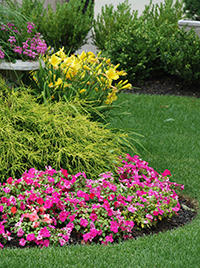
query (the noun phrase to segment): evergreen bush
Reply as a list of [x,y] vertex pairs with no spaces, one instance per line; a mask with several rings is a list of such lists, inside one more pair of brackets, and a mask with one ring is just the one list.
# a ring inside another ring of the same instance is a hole
[[35,25],[36,30],[41,33],[45,40],[48,46],[53,47],[56,51],[64,46],[66,51],[70,51],[70,53],[73,53],[79,48],[87,42],[87,35],[90,30],[92,26],[93,17],[94,13],[94,2],[86,0],[71,0],[62,4],[58,1],[56,4],[56,9],[55,13],[50,3],[47,9],[43,8],[44,0],[22,0],[22,6],[18,5],[18,9],[21,13],[29,18]]
[[200,1],[198,0],[183,0],[184,4],[185,4],[184,9],[185,13],[187,10],[187,16],[194,19],[200,20]]
[[113,170],[119,155],[124,155],[123,150],[125,148],[123,143],[128,142],[126,134],[118,133],[113,133],[98,123],[89,121],[87,117],[78,112],[78,104],[58,102],[47,105],[37,103],[34,97],[21,90],[21,93],[10,90],[1,82],[0,95],[0,141],[0,171],[1,181],[5,181],[10,176],[17,179],[24,171],[34,167],[40,170],[46,166],[50,166],[57,169],[62,168],[67,169],[70,173],[85,172],[90,178],[102,172]]

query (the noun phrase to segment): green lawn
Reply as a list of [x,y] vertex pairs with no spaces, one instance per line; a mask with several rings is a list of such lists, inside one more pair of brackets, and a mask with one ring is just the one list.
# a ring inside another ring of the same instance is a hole
[[[184,97],[166,96],[154,96],[125,94],[121,94],[117,101],[118,103],[128,100],[128,106],[123,108],[122,111],[126,111],[130,114],[123,117],[123,122],[117,118],[111,123],[111,127],[128,127],[132,130],[144,135],[141,141],[147,151],[138,147],[140,156],[159,172],[169,169],[173,175],[172,180],[185,185],[185,189],[181,193],[191,196],[200,202],[200,99]],[[200,267],[200,212],[193,222],[176,230],[121,243],[106,246],[98,245],[80,246],[82,245],[58,247],[52,247],[41,249],[36,248],[28,249],[10,249],[4,248],[0,253],[0,267],[5,268],[19,267],[21,268],[36,267],[55,268],[64,267],[115,267],[160,268],[164,267],[177,268],[196,268]]]

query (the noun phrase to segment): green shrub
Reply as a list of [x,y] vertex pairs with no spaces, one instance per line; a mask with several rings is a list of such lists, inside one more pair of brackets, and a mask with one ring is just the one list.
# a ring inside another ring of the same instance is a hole
[[70,103],[56,102],[49,105],[39,104],[35,101],[34,97],[21,90],[23,92],[9,90],[1,81],[0,112],[0,171],[1,181],[5,181],[10,175],[15,178],[20,176],[24,171],[33,167],[41,169],[49,165],[56,169],[65,168],[71,173],[81,172],[85,171],[88,176],[92,177],[102,172],[114,170],[117,159],[119,155],[124,155],[123,150],[126,150],[124,145],[128,141],[128,135],[120,133],[113,133],[98,123],[89,121],[87,117],[78,113],[79,108],[77,103]]
[[117,33],[110,41],[106,43],[106,49],[105,53],[106,57],[110,57],[114,63],[119,62],[121,67],[128,73],[127,77],[129,81],[133,81],[134,79],[141,80],[151,76],[155,76],[163,70],[162,63],[160,59],[159,50],[160,35],[158,34],[157,29],[151,22],[146,22],[133,21],[132,24],[128,24],[125,28]]
[[200,39],[193,30],[187,32],[183,29],[175,31],[174,35],[169,35],[168,38],[162,39],[159,46],[160,54],[160,58],[163,63],[164,69],[167,73],[174,74],[178,75],[186,81],[191,81],[195,83],[200,83],[200,68],[199,64],[200,60]]
[[139,19],[141,20],[150,21],[157,27],[159,27],[162,23],[166,22],[169,24],[174,24],[174,28],[178,28],[178,23],[177,23],[179,19],[183,18],[184,14],[183,7],[183,2],[179,0],[174,1],[172,0],[164,0],[164,3],[160,3],[152,4],[152,0],[150,0],[149,4],[144,6],[146,7],[145,8],[141,15]]
[[198,0],[183,0],[184,4],[185,4],[184,11],[187,11],[187,17],[193,18],[193,19],[195,18],[199,20],[200,18],[200,1]]
[[130,23],[135,23],[138,21],[143,24],[144,22],[148,22],[152,24],[158,28],[162,23],[168,22],[168,24],[174,25],[174,29],[178,28],[178,20],[183,17],[184,12],[183,11],[183,4],[177,0],[173,4],[173,0],[165,0],[164,4],[162,3],[153,5],[151,0],[148,6],[147,4],[142,14],[138,19],[138,11],[131,11],[130,3],[126,0],[122,3],[118,4],[116,11],[113,5],[105,5],[105,7],[102,7],[101,13],[97,15],[97,19],[94,20],[93,33],[92,35],[93,39],[93,43],[101,50],[106,50],[106,42],[112,40],[117,33],[122,30]]
[[93,23],[93,27],[92,36],[94,45],[95,45],[101,50],[105,50],[105,42],[109,40],[113,37],[111,36],[116,33],[120,30],[124,28],[126,24],[134,18],[137,18],[137,12],[133,11],[131,14],[131,8],[129,3],[128,5],[128,0],[126,0],[122,3],[118,3],[117,10],[114,10],[114,8],[113,4],[107,5],[101,9],[101,14],[97,14],[97,18]]
[[[92,26],[93,15],[94,11],[94,5],[93,1],[88,2],[87,0],[71,0],[62,4],[60,2],[56,2],[56,11],[54,11],[49,3],[47,10],[43,7],[44,0],[23,0],[22,5],[18,7],[21,13],[29,18],[35,25],[36,30],[41,33],[45,40],[48,45],[55,48],[56,52],[60,48],[64,46],[66,51],[73,53],[79,48],[87,42],[87,35],[90,30]],[[87,9],[85,8],[87,3]]]

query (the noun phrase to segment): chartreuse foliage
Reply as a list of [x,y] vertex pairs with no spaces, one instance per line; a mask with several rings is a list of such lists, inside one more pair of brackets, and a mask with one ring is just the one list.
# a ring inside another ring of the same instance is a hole
[[88,176],[94,176],[102,171],[115,169],[115,162],[119,155],[123,154],[123,141],[128,143],[126,134],[114,133],[102,126],[96,122],[90,122],[87,117],[81,114],[80,104],[75,102],[65,103],[61,101],[46,105],[37,103],[34,97],[24,92],[9,91],[5,85],[1,89],[0,103],[1,107],[0,114],[0,137],[1,141],[0,146],[0,168],[1,182],[10,176],[18,177],[26,170],[32,167],[42,169],[46,166],[50,165],[56,169],[65,168],[70,172],[85,171]]

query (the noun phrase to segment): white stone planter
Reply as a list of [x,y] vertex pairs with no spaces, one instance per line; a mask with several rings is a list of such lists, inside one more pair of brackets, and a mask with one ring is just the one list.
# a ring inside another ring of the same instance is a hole
[[[18,85],[20,85],[20,81],[22,77],[24,74],[28,74],[31,70],[38,70],[40,65],[39,60],[35,61],[28,61],[16,60],[16,63],[14,63],[3,61],[0,62],[0,74],[1,74],[7,79],[13,82]],[[41,61],[42,67],[46,66],[45,65],[43,61]]]
[[180,29],[184,26],[186,25],[186,31],[190,31],[193,27],[195,31],[198,35],[200,38],[200,21],[196,21],[189,19],[183,19],[178,21],[178,25]]

